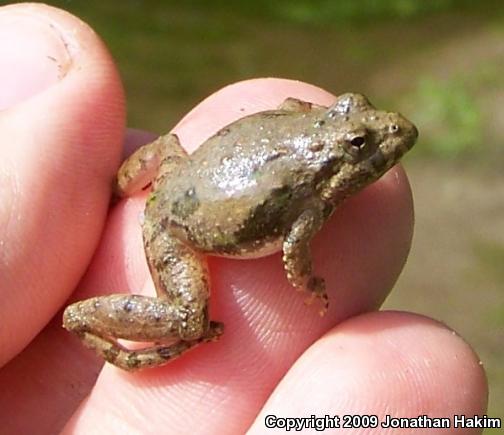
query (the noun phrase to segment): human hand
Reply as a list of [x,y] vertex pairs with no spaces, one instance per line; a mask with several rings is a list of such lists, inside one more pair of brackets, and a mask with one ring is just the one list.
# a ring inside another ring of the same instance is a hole
[[[314,240],[315,268],[327,279],[331,308],[322,320],[286,282],[279,255],[251,261],[210,259],[212,279],[211,317],[223,321],[227,328],[220,342],[203,345],[164,367],[137,373],[126,373],[106,364],[92,388],[102,363],[61,327],[60,313],[37,336],[38,332],[66,301],[99,241],[93,260],[72,299],[117,292],[152,293],[153,289],[143,255],[139,219],[146,197],[140,195],[115,205],[99,240],[110,191],[110,183],[118,164],[125,112],[117,71],[94,33],[73,17],[42,5],[0,8],[0,31],[5,28],[6,15],[21,11],[29,23],[28,43],[41,37],[39,33],[56,32],[50,43],[60,47],[55,51],[43,51],[65,66],[66,76],[50,81],[50,86],[0,114],[0,133],[10,141],[1,148],[2,182],[0,218],[2,247],[0,357],[4,363],[17,354],[0,372],[0,416],[7,433],[53,433],[67,423],[66,433],[224,433],[265,433],[264,417],[269,414],[285,417],[362,414],[406,416],[441,416],[482,414],[486,406],[486,382],[477,358],[465,342],[441,324],[411,313],[373,312],[385,298],[401,270],[409,250],[413,221],[411,194],[403,171],[398,167],[340,208]],[[246,81],[223,89],[197,106],[174,129],[190,152],[217,129],[246,114],[276,106],[289,95],[327,105],[335,97],[318,88],[298,82],[274,79]],[[147,140],[148,136],[136,133],[127,136],[127,143],[134,148]],[[32,83],[41,76],[27,69],[25,79]],[[61,47],[61,38],[74,37],[72,44]],[[72,49],[72,61],[64,61]],[[36,334],[35,340],[20,352]]]

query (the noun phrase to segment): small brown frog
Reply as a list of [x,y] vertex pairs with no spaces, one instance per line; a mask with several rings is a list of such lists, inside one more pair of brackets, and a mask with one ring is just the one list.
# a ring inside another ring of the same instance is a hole
[[[147,260],[157,293],[157,298],[127,294],[102,296],[75,303],[66,308],[63,318],[64,327],[78,335],[85,345],[93,349],[107,361],[125,370],[132,370],[162,365],[202,342],[215,340],[223,333],[223,324],[209,320],[210,283],[205,260],[205,254],[237,258],[255,258],[283,250],[283,262],[289,282],[295,287],[306,291],[321,303],[321,315],[327,310],[328,300],[323,279],[313,275],[310,252],[310,240],[341,202],[384,174],[414,145],[418,134],[414,125],[399,114],[376,110],[363,95],[347,93],[339,96],[329,108],[289,98],[279,108],[244,117],[223,128],[188,156],[174,134],[168,134],[140,148],[123,163],[117,175],[116,192],[118,196],[131,195],[152,182],[152,191],[146,203],[143,236]],[[118,338],[154,343],[142,349],[130,350],[117,342]]]

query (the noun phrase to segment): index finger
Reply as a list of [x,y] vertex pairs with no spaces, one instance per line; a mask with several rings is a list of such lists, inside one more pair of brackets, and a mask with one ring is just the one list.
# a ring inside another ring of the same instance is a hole
[[[313,244],[315,267],[326,280],[332,307],[322,320],[315,309],[304,307],[303,299],[289,286],[283,272],[280,255],[247,261],[212,258],[210,263],[213,297],[210,318],[225,322],[226,330],[220,342],[204,345],[164,367],[137,373],[125,373],[110,365],[105,366],[91,394],[68,425],[67,430],[73,433],[89,433],[99,424],[102,431],[113,431],[119,418],[125,431],[181,433],[198,432],[204,427],[206,433],[241,433],[250,425],[272,391],[292,364],[307,347],[334,325],[351,316],[378,307],[394,283],[403,265],[410,247],[413,219],[411,194],[403,169],[396,168],[340,208],[316,237]],[[200,104],[175,129],[183,145],[191,149],[221,127],[247,113],[275,107],[288,96],[323,104],[330,104],[334,96],[320,89],[304,83],[277,79],[261,79],[243,82],[224,88]],[[121,270],[125,278],[118,280],[110,265],[102,264],[121,247],[110,242],[108,248],[100,250],[91,269],[103,287],[112,292],[125,292],[124,285],[138,285],[147,276],[147,287],[153,291],[144,260],[135,256],[133,260],[142,262],[141,271],[128,260],[128,266]],[[124,239],[120,222],[136,221],[144,203],[136,198],[115,211],[109,226],[117,234],[108,233],[105,240]],[[128,238],[139,248],[140,225],[129,226]],[[87,296],[96,291],[98,280],[88,276],[83,293]],[[128,275],[128,270],[135,270],[136,277]]]

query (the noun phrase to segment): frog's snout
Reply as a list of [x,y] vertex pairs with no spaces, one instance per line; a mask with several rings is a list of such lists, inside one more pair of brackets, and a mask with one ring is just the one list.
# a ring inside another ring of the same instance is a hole
[[412,148],[414,144],[415,144],[419,134],[417,129],[416,126],[409,121],[405,119],[405,120],[409,125],[407,137],[405,139],[405,144],[408,149],[408,150]]
[[389,115],[388,134],[388,138],[383,142],[384,148],[382,151],[392,153],[397,160],[409,150],[413,147],[418,137],[418,131],[414,124],[401,115],[396,113],[390,113]]
[[414,145],[418,136],[418,131],[414,125],[408,120],[402,116],[396,113],[388,113],[385,118],[385,122],[383,126],[381,141],[378,147],[369,160],[376,174],[382,174],[399,161]]
[[405,144],[408,148],[408,149],[412,147],[416,141],[418,137],[418,131],[415,125],[411,122],[402,116],[398,114],[398,118],[400,121],[399,127],[404,130],[404,138]]

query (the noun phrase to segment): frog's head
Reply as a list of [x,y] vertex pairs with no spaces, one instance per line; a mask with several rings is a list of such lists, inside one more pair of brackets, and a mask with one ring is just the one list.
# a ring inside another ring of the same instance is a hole
[[332,122],[334,126],[333,132],[336,145],[343,157],[344,163],[337,169],[341,177],[340,182],[348,186],[362,187],[377,179],[398,162],[403,155],[413,146],[418,136],[418,131],[413,124],[398,113],[377,110],[364,95],[348,93],[339,96],[334,104],[327,110],[326,115]]

